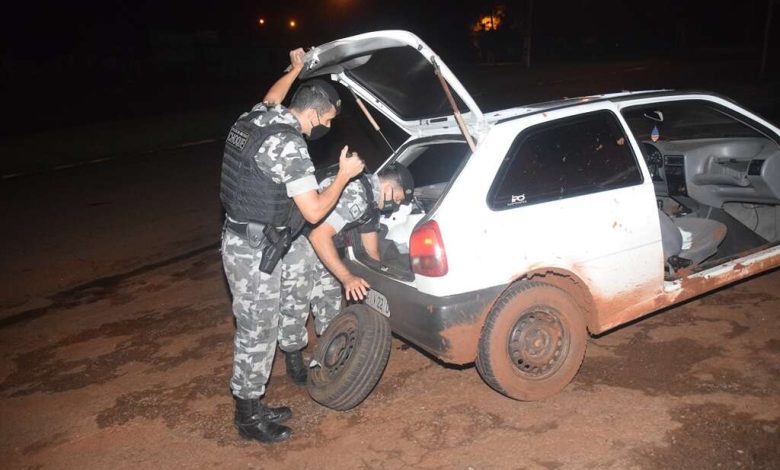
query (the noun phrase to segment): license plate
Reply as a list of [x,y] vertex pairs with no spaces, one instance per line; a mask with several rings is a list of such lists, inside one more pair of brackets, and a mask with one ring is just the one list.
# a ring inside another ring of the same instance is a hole
[[377,291],[372,289],[369,289],[367,295],[365,299],[365,303],[383,315],[389,318],[390,314],[387,300],[385,296]]

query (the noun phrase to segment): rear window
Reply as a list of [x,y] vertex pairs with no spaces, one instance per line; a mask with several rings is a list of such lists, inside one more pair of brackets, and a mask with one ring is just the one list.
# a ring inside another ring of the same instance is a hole
[[470,151],[467,145],[462,142],[448,142],[422,146],[412,150],[416,155],[411,158],[405,158],[407,167],[414,178],[415,186],[419,187],[449,182]]
[[600,111],[537,126],[523,132],[515,140],[502,164],[490,192],[489,204],[492,209],[503,209],[550,201],[634,185],[642,183],[642,177],[634,154],[619,122],[614,114],[608,111]]
[[[432,65],[423,58],[420,53],[407,46],[381,49],[374,52],[367,63],[350,70],[348,74],[389,106],[398,116],[407,121],[452,115],[453,113]],[[466,107],[454,92],[453,94],[460,111],[467,111]]]

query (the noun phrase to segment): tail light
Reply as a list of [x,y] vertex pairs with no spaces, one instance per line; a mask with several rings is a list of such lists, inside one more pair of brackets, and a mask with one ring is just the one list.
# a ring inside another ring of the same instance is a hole
[[414,230],[411,236],[409,253],[413,272],[423,275],[433,277],[437,277],[444,276],[448,271],[448,267],[446,254],[438,225],[435,221],[428,221]]

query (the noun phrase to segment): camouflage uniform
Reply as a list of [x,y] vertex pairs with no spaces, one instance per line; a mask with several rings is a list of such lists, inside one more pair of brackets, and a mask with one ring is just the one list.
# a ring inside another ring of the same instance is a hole
[[[245,237],[228,229],[223,232],[222,251],[223,266],[233,298],[233,312],[236,322],[236,330],[234,340],[234,370],[230,385],[234,395],[243,399],[253,399],[262,397],[269,377],[275,352],[279,319],[281,262],[269,276],[258,269],[263,254],[259,248],[252,248]],[[268,137],[259,149],[254,159],[259,168],[276,183],[285,185],[289,198],[318,188],[313,167],[302,135],[289,133],[279,133]],[[260,103],[253,110],[264,111],[252,122],[259,126],[281,123],[289,124],[300,131],[300,125],[295,117],[281,105],[270,107]]]
[[[306,236],[300,236],[293,243],[289,251],[282,260],[281,311],[278,341],[281,349],[287,352],[300,350],[308,344],[308,337],[306,326],[310,306],[315,318],[315,331],[318,336],[323,333],[331,321],[341,311],[341,285],[319,259]],[[358,220],[367,209],[369,203],[362,183],[356,179],[346,186],[334,209],[322,223],[330,224],[338,234],[348,224]],[[379,179],[374,175],[369,175],[375,201],[379,200]],[[333,178],[326,178],[320,185],[320,189],[324,189],[332,182]]]

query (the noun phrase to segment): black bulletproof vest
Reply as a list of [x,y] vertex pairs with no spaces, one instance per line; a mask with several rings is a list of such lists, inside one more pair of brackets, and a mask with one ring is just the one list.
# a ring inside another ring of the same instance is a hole
[[[367,208],[361,216],[361,217],[352,222],[347,224],[342,228],[341,232],[345,233],[358,226],[363,226],[371,222],[372,224],[367,227],[372,231],[374,230],[373,226],[378,225],[379,219],[379,214],[377,202],[374,198],[373,188],[368,174],[362,173],[358,179],[363,187],[366,194],[367,202]],[[315,176],[319,184],[327,178],[337,175],[339,167],[339,163],[315,170]]]
[[262,113],[255,110],[238,119],[231,128],[226,142],[222,166],[220,194],[220,198],[228,216],[237,222],[254,222],[278,226],[288,225],[291,216],[297,209],[292,199],[287,196],[285,184],[278,184],[260,170],[254,160],[256,153],[265,140],[273,134],[284,132],[300,135],[299,131],[287,124],[274,124],[261,127],[250,122]]

